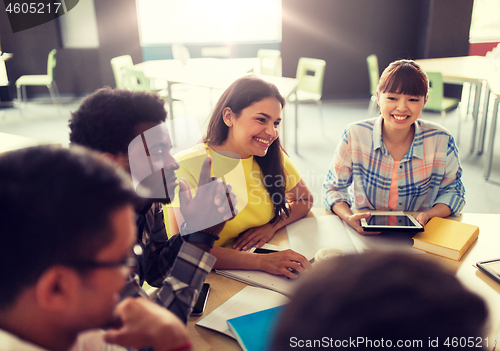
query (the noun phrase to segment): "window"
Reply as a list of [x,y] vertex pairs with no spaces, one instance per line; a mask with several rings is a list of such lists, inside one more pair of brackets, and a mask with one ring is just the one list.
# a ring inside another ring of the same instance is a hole
[[141,46],[149,46],[178,43],[189,44],[222,44],[245,43],[272,43],[281,42],[281,0],[255,0],[249,1],[227,0],[137,0]]
[[470,32],[470,43],[500,42],[500,23],[499,19],[500,9],[500,1],[496,0],[475,0],[473,4],[473,9]]
[[61,26],[61,33],[63,45],[64,48],[99,48],[99,41],[97,27],[97,23],[95,14],[94,1],[90,0],[91,1],[81,1],[70,11],[58,18]]

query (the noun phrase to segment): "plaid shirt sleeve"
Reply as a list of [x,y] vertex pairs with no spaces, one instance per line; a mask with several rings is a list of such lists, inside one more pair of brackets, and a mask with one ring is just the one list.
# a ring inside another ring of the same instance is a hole
[[453,137],[450,135],[448,143],[448,149],[447,149],[445,174],[442,179],[438,192],[437,197],[433,204],[442,203],[450,207],[453,216],[458,216],[465,205],[465,189],[461,180],[462,170],[457,148]]
[[351,206],[351,201],[349,197],[348,190],[353,180],[352,163],[350,152],[349,133],[347,128],[342,135],[342,139],[337,147],[323,186],[324,196],[324,204],[328,210],[332,211],[332,206],[336,203],[342,201]]
[[[181,246],[176,259],[168,275],[164,280],[153,301],[168,309],[186,324],[188,318],[197,300],[198,295],[205,279],[215,263],[216,259],[214,256],[184,241]],[[121,293],[121,298],[132,297],[147,297],[147,295],[141,287],[139,278],[137,274],[133,274],[129,278],[124,288]],[[177,234],[178,239],[183,240]]]
[[214,265],[216,258],[203,250],[184,241],[180,235],[175,235],[168,240],[164,224],[163,209],[160,204],[155,203],[150,207],[139,213],[137,218],[138,240],[143,250],[143,254],[139,258],[139,268],[137,274],[129,279],[122,293],[122,297],[132,296],[136,297],[146,295],[141,286],[145,279],[151,286],[160,288],[154,301],[168,309],[186,323],[192,309],[195,304],[205,278]]
[[151,206],[138,213],[136,222],[138,231],[138,242],[141,246],[143,251],[141,256],[138,258],[139,262],[139,275],[141,284],[146,280],[150,286],[161,287],[163,281],[172,267],[183,242],[180,238],[174,237],[169,240],[166,231],[164,222],[163,207],[158,203],[153,203]]
[[184,242],[181,247],[176,260],[169,275],[165,279],[162,286],[153,300],[171,311],[186,323],[191,312],[196,302],[197,298],[207,274],[210,272],[216,260],[214,256],[188,243]]

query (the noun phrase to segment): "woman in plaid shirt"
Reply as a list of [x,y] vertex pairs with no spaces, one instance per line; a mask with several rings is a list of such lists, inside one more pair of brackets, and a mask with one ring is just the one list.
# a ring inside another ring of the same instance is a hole
[[427,100],[429,82],[425,72],[412,60],[400,60],[391,63],[382,73],[377,91],[377,98],[380,111],[379,117],[351,124],[345,130],[336,151],[325,181],[323,185],[326,191],[324,202],[327,208],[338,215],[360,233],[364,233],[359,219],[369,217],[369,213],[352,214],[351,209],[370,210],[421,211],[416,220],[424,226],[432,217],[445,217],[459,214],[465,203],[465,190],[461,181],[462,168],[453,136],[440,125],[418,119]]

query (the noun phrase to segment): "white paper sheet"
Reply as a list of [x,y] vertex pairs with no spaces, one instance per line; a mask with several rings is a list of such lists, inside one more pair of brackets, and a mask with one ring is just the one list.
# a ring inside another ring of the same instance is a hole
[[233,318],[271,308],[283,305],[291,301],[283,295],[273,291],[256,287],[247,286],[205,317],[197,322],[196,325],[215,330],[234,338],[234,336],[229,329],[227,324],[227,320]]
[[267,273],[267,272],[251,270],[239,270],[221,269],[215,271],[216,273],[232,279],[240,281],[247,284],[272,290],[287,296],[291,295],[296,284],[297,279],[289,279],[284,276],[279,276]]
[[300,253],[310,260],[314,257],[318,250],[325,248],[335,248],[345,253],[355,253],[362,252],[363,248],[357,238],[350,233],[346,228],[345,223],[337,216],[329,215],[331,216],[323,216],[304,218],[291,224],[286,227],[290,248]]

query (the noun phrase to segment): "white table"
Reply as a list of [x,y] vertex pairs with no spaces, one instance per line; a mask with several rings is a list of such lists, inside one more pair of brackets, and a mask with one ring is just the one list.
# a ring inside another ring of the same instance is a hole
[[19,149],[25,148],[42,145],[49,145],[60,146],[62,144],[53,142],[40,140],[6,133],[0,132],[0,154]]
[[[173,110],[172,85],[182,83],[196,86],[220,89],[225,90],[232,82],[241,77],[252,72],[259,63],[258,58],[242,58],[228,59],[206,58],[200,58],[198,59],[190,59],[185,66],[179,60],[159,60],[147,61],[134,65],[134,68],[142,70],[147,78],[163,80],[167,83],[169,112],[170,118],[174,117]],[[295,93],[298,85],[298,80],[294,78],[262,75],[256,75],[260,78],[276,85],[282,96],[287,100]],[[285,118],[283,118],[281,139],[284,143],[284,123]],[[297,114],[298,109],[297,101],[295,104],[295,113]]]
[[[422,253],[427,258],[434,261],[455,273],[459,280],[470,289],[484,298],[490,310],[489,322],[491,327],[485,334],[491,338],[500,336],[500,285],[488,276],[474,268],[473,263],[493,259],[500,257],[500,235],[497,228],[500,220],[500,214],[470,214],[466,213],[457,218],[449,217],[451,219],[480,226],[480,232],[479,237],[465,254],[460,261],[456,261],[431,254]],[[216,274],[212,271],[205,280],[211,284],[211,290],[204,315],[199,317],[190,317],[188,323],[188,329],[193,346],[193,350],[240,350],[236,341],[222,334],[194,325],[197,321],[207,315],[247,285],[245,284]],[[289,247],[288,238],[284,228],[277,232],[270,242],[275,245]],[[313,208],[308,216],[334,215],[324,208]],[[421,251],[409,247],[406,249],[421,253]],[[489,349],[493,348],[490,341]]]
[[[441,72],[445,83],[462,85],[464,83],[470,83],[475,89],[473,110],[472,115],[474,123],[472,131],[471,154],[475,150],[477,127],[479,119],[479,108],[481,96],[482,85],[494,72],[495,68],[487,58],[480,56],[466,56],[462,57],[454,57],[427,59],[421,59],[416,61],[424,71],[434,72]],[[481,154],[483,149],[486,118],[486,114],[483,114],[482,123],[479,132],[477,152]],[[487,111],[488,99],[486,96],[483,111]]]

